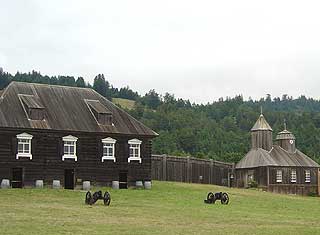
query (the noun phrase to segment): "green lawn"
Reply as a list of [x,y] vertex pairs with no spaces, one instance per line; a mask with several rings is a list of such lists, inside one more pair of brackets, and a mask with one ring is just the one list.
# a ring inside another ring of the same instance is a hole
[[129,110],[133,109],[135,105],[135,101],[133,100],[126,99],[120,98],[112,98],[112,102],[115,104],[119,104],[122,108],[125,108]]
[[[233,189],[215,186],[154,181],[152,190],[136,190],[132,189],[115,191],[110,189],[112,200],[110,207],[104,207],[102,200],[92,207],[84,204],[85,191],[78,191],[43,189],[18,189],[0,190],[0,234],[93,234],[226,234],[320,234],[320,198],[280,195],[253,190]],[[208,191],[228,191],[231,200],[229,205],[222,205],[218,203],[214,205],[207,205],[202,202]]]

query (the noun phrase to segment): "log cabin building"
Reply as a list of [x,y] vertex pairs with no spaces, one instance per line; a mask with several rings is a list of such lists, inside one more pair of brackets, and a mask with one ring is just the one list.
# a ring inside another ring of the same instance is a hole
[[275,143],[273,143],[272,133],[273,131],[261,112],[260,116],[251,130],[251,150],[246,154],[244,158],[237,163],[235,167],[236,181],[236,187],[249,187],[251,183],[257,184],[258,187],[268,191],[282,193],[306,195],[319,193],[318,185],[319,181],[319,165],[314,161],[296,148],[296,140],[294,135],[286,129],[286,124],[283,131],[282,131],[277,134]]
[[81,185],[83,181],[89,181],[93,184],[107,186],[113,181],[120,181],[120,187],[126,187],[138,181],[151,181],[151,156],[152,138],[157,137],[156,133],[96,92],[92,89],[16,82],[11,82],[0,94],[0,179],[9,179],[12,187],[34,186],[36,180],[43,180],[46,185],[51,185],[54,180],[59,180],[65,188],[73,189],[77,185]]

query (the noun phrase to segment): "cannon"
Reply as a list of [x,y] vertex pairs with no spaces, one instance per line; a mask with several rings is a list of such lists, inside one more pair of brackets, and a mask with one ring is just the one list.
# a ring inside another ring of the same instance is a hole
[[85,204],[89,205],[93,205],[94,204],[99,200],[103,200],[105,206],[109,206],[111,201],[111,196],[109,192],[105,192],[104,196],[103,194],[102,196],[102,191],[98,191],[92,194],[91,193],[89,190],[86,194],[85,200]]
[[214,204],[216,200],[220,200],[221,202],[221,204],[225,204],[225,205],[229,203],[229,197],[227,193],[223,192],[213,193],[214,192],[209,192],[207,196],[207,199],[203,202],[210,204]]

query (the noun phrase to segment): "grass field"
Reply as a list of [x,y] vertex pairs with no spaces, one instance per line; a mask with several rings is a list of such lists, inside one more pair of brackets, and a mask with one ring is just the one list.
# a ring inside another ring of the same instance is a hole
[[[149,191],[132,189],[114,191],[110,189],[112,200],[110,207],[105,207],[100,200],[96,205],[90,206],[84,204],[85,191],[76,191],[45,189],[16,189],[0,190],[0,234],[92,234],[238,234],[320,234],[320,198],[280,195],[251,190],[225,188],[216,186],[178,183],[155,181],[153,185],[153,189]],[[229,192],[231,201],[229,205],[222,205],[218,203],[213,206],[202,203],[208,191],[222,191]]]
[[134,100],[125,99],[121,98],[112,98],[112,102],[116,104],[119,104],[122,108],[126,108],[126,109],[130,110],[134,108],[135,102]]

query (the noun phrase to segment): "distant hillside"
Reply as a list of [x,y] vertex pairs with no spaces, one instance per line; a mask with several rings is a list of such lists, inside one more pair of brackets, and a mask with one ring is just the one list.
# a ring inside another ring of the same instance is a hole
[[112,98],[112,102],[115,104],[119,105],[119,106],[128,110],[130,110],[134,109],[134,107],[136,102],[133,100],[126,99],[120,98]]
[[12,80],[19,81],[93,88],[102,95],[124,108],[133,116],[161,135],[153,141],[153,150],[154,154],[190,155],[197,157],[233,162],[239,161],[250,148],[250,130],[260,114],[260,107],[263,107],[264,115],[274,131],[274,138],[283,128],[284,119],[286,119],[288,129],[296,136],[297,147],[305,153],[320,163],[320,100],[301,96],[295,99],[286,94],[281,97],[272,97],[268,95],[258,100],[251,100],[245,101],[241,95],[231,98],[221,98],[217,101],[205,105],[201,104],[193,104],[188,100],[178,99],[168,93],[161,95],[152,89],[146,95],[141,95],[127,87],[121,88],[115,88],[106,80],[103,74],[98,74],[94,79],[94,84],[85,83],[84,79],[80,77],[64,76],[50,77],[34,71],[30,73],[17,73],[13,75],[1,71],[0,76],[0,89],[4,88]]

